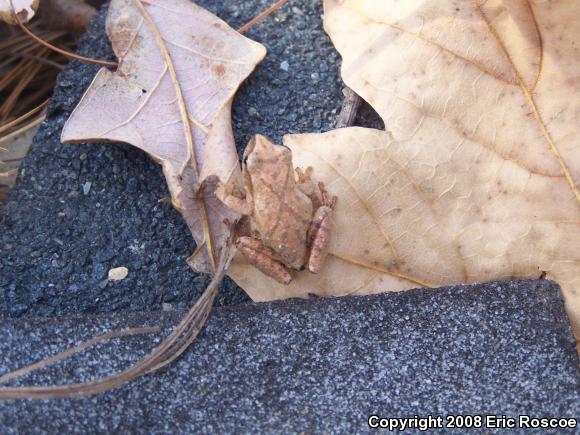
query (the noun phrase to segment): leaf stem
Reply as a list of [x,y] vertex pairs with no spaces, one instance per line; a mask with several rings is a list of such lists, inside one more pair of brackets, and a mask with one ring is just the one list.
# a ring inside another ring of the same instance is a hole
[[347,87],[347,91],[344,99],[342,105],[341,111],[336,122],[335,129],[353,126],[357,115],[358,109],[362,101],[360,96],[354,92],[351,88]]
[[39,370],[52,364],[65,359],[83,350],[96,344],[116,338],[131,336],[142,334],[158,333],[161,331],[159,327],[145,327],[141,328],[132,328],[112,331],[102,335],[94,337],[64,351],[22,368],[8,373],[4,375],[0,376],[0,384],[22,376],[33,371]]
[[18,25],[26,34],[37,42],[52,50],[70,58],[81,61],[110,67],[115,68],[119,65],[114,62],[107,61],[94,59],[78,55],[62,49],[51,44],[45,41],[36,35],[25,26],[16,12],[12,0],[8,0],[12,9],[12,13]]
[[[157,370],[169,364],[180,356],[197,337],[209,315],[213,306],[213,302],[219,291],[219,286],[225,274],[233,253],[229,250],[220,257],[218,268],[211,282],[195,304],[170,334],[146,356],[131,366],[117,373],[88,382],[59,385],[41,386],[0,387],[0,400],[23,399],[43,399],[66,398],[92,395],[105,392],[122,385],[132,380]],[[45,364],[45,360],[36,364]]]

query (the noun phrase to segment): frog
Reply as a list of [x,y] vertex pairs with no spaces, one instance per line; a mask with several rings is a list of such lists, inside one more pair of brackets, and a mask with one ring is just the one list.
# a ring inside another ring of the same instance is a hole
[[242,171],[243,187],[238,187],[232,184],[219,184],[216,190],[216,196],[229,208],[242,216],[235,229],[234,244],[239,252],[254,266],[265,274],[286,285],[293,281],[291,270],[300,271],[306,269],[315,274],[321,271],[328,253],[332,229],[332,217],[337,201],[337,197],[329,194],[322,181],[316,185],[312,179],[313,168],[309,167],[304,170],[293,166],[291,149],[273,143],[263,135],[255,135],[247,145],[242,160]]

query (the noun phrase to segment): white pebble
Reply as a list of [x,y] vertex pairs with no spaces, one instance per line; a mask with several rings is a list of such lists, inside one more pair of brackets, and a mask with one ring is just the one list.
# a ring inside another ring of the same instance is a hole
[[121,266],[123,267],[117,267],[109,270],[108,275],[108,279],[113,281],[117,281],[125,279],[128,275],[128,268]]

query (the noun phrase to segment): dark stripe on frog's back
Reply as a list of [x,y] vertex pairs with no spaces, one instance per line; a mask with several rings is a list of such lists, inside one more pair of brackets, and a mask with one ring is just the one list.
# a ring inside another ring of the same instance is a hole
[[[307,228],[309,227],[314,211],[310,198],[301,191],[296,188],[282,192],[277,192],[270,184],[262,183],[265,189],[261,189],[261,192],[268,191],[268,196],[273,201],[280,205],[280,209],[274,215],[279,217],[276,221],[270,225],[270,222],[264,222],[261,226],[270,232],[275,230],[281,221],[289,222],[291,220],[294,222],[300,222]],[[306,213],[303,213],[302,210],[296,210],[296,206],[300,207],[302,205]]]
[[[255,198],[256,202],[279,206],[276,210],[271,210],[265,215],[276,216],[276,221],[255,221],[263,230],[261,236],[264,243],[279,253],[288,266],[298,269],[302,267],[306,259],[308,249],[307,244],[307,233],[313,214],[313,209],[310,198],[296,188],[293,176],[293,172],[285,171],[286,181],[282,184],[293,188],[279,192],[272,185],[265,183],[262,179],[256,180],[255,184],[261,183],[261,187],[255,190],[259,193]],[[297,247],[295,252],[288,251],[290,246]],[[256,215],[265,216],[261,212]],[[284,246],[280,249],[280,242]]]

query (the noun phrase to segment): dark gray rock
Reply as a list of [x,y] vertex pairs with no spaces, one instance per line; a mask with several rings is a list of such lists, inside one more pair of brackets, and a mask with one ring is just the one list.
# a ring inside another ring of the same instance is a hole
[[[491,414],[578,417],[580,409],[580,378],[578,358],[558,287],[547,281],[516,281],[475,286],[413,291],[355,298],[295,300],[266,304],[245,304],[216,308],[201,336],[176,364],[98,397],[53,401],[11,401],[0,403],[0,433],[143,433],[318,432],[341,433],[366,432],[366,417],[372,413],[390,417],[461,414]],[[98,68],[74,61],[61,75],[47,117],[20,172],[19,182],[0,214],[0,316],[21,317],[0,319],[0,375],[110,330],[139,325],[161,325],[167,333],[184,312],[156,312],[164,301],[183,307],[191,305],[206,285],[206,279],[191,272],[183,262],[195,247],[177,211],[157,201],[168,193],[159,168],[140,151],[123,144],[60,145],[61,128]],[[267,45],[269,55],[240,90],[233,107],[235,135],[240,151],[254,133],[262,133],[279,142],[284,133],[328,130],[333,126],[342,98],[338,56],[321,28],[321,2],[294,0],[287,7],[249,31],[247,35]],[[20,379],[21,384],[45,384],[88,380],[123,368],[147,353],[161,338],[153,335],[118,339],[98,345],[66,361]],[[272,2],[268,0],[227,1],[206,0],[198,2],[238,28]],[[113,58],[103,31],[104,16],[101,12],[82,41],[80,53],[97,58]],[[249,302],[243,292],[228,280],[216,305]],[[107,284],[106,271],[118,265],[131,269],[127,280]],[[381,122],[368,106],[361,109],[358,124],[382,128]],[[68,315],[89,312],[115,314],[48,319],[29,316]]]
[[[194,274],[185,264],[185,259],[194,249],[194,244],[179,214],[170,206],[157,201],[168,194],[160,168],[142,152],[128,145],[116,144],[62,145],[59,140],[62,127],[99,67],[74,61],[60,74],[48,114],[20,171],[18,183],[0,213],[0,315],[64,315],[81,312],[99,313],[124,310],[157,310],[164,301],[182,307],[190,306],[207,284],[206,278]],[[248,31],[247,35],[267,46],[268,55],[238,93],[233,106],[233,124],[240,152],[253,134],[262,133],[279,142],[284,133],[320,131],[331,129],[342,101],[342,83],[339,77],[339,57],[322,28],[322,3],[308,0],[296,0]],[[206,0],[198,2],[237,28],[271,4],[271,0],[224,1]],[[101,11],[80,44],[79,53],[101,59],[115,59],[104,32],[105,11]],[[217,304],[231,304],[250,300],[233,282],[227,280],[224,292]],[[108,269],[125,265],[130,271],[127,279],[114,283],[105,280]]]
[[[34,401],[8,401],[0,404],[0,425],[3,433],[352,433],[369,431],[366,422],[369,414],[393,417],[459,414],[572,417],[580,416],[580,370],[574,342],[557,285],[548,281],[518,281],[334,299],[294,300],[216,308],[205,329],[181,359],[166,369],[99,396],[72,400]],[[175,325],[182,312],[84,317],[58,321],[26,318],[5,320],[0,324],[0,373],[12,370],[109,330],[130,326]],[[154,337],[144,336],[120,339],[96,346],[70,360],[21,379],[22,384],[58,383],[87,380],[126,366],[153,348]]]

